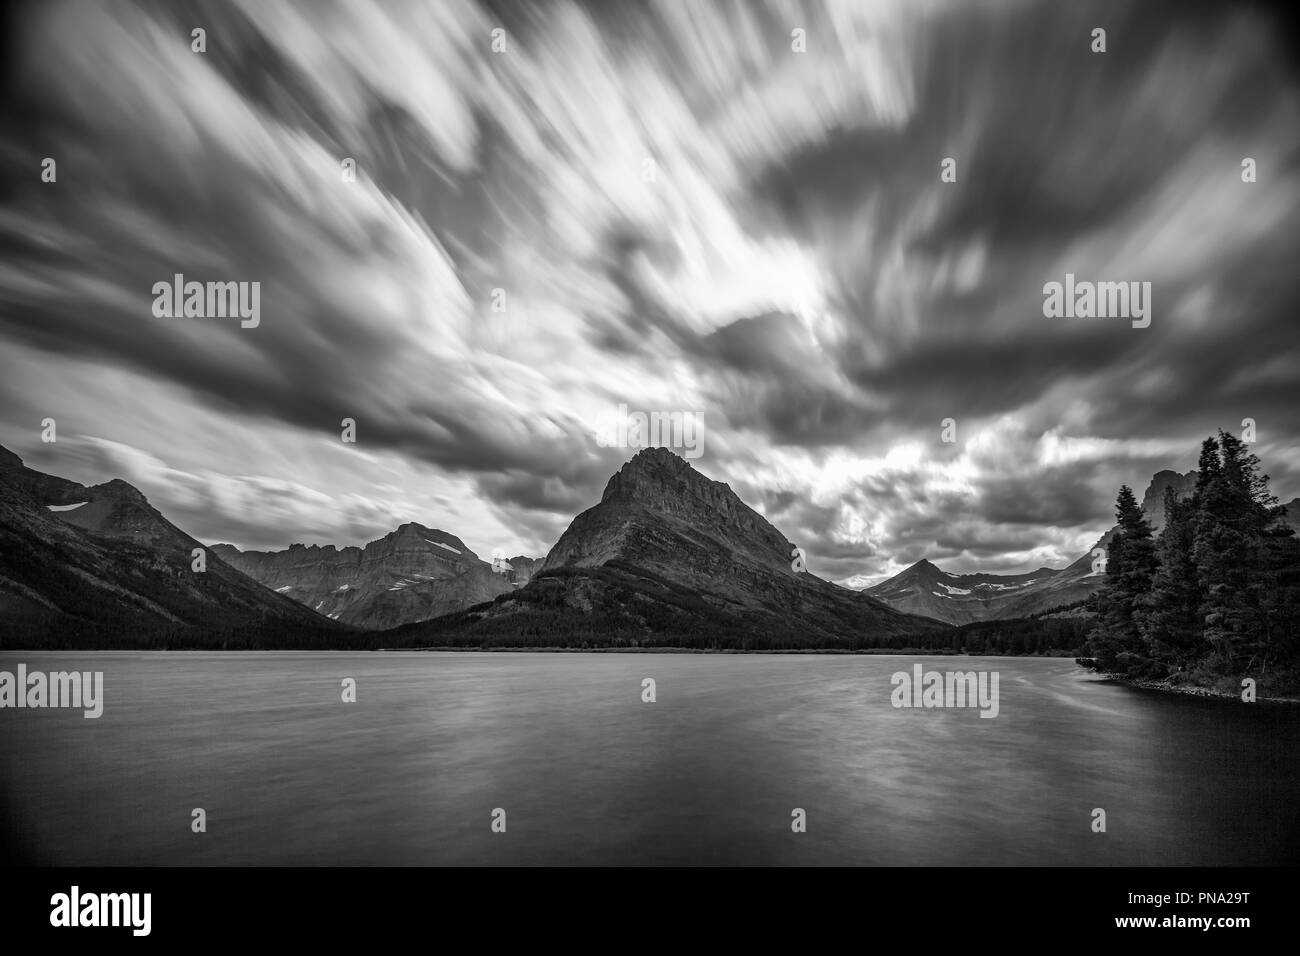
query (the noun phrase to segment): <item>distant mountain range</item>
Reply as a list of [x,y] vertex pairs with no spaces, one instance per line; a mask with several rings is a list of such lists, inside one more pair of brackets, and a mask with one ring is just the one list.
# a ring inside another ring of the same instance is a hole
[[[980,621],[1022,618],[1083,600],[1099,587],[1104,577],[1092,571],[1094,548],[1106,548],[1117,528],[1111,527],[1086,553],[1063,569],[1042,568],[1026,574],[1010,575],[988,573],[950,574],[924,559],[882,583],[865,588],[863,592],[897,609],[958,625]],[[1197,471],[1184,474],[1164,469],[1153,476],[1142,500],[1142,509],[1156,534],[1164,527],[1164,497],[1166,488],[1172,487],[1180,497],[1189,497],[1195,489]],[[1288,503],[1287,521],[1300,532],[1300,498]]]
[[[864,592],[898,609],[958,625],[985,620],[1022,618],[1085,599],[1101,585],[1105,575],[1093,572],[1094,548],[1105,548],[1114,532],[1113,526],[1085,554],[1063,569],[1042,568],[1026,574],[1012,575],[988,573],[950,574],[924,559],[880,584],[866,588]],[[1166,469],[1154,475],[1142,502],[1144,512],[1155,530],[1164,527],[1164,488],[1172,486],[1180,496],[1190,495],[1195,486],[1196,471],[1183,475]]]
[[[502,642],[591,646],[834,647],[904,646],[910,640],[943,634],[944,624],[906,614],[792,567],[793,545],[722,483],[709,480],[666,449],[642,450],[611,479],[600,503],[577,517],[545,560],[515,557],[506,572],[495,571],[453,535],[410,522],[361,549],[295,545],[279,552],[242,551],[230,545],[205,546],[167,521],[138,490],[120,479],[89,487],[26,468],[17,456],[0,449],[0,618],[6,623],[5,646],[358,646]],[[204,548],[206,571],[192,570],[193,551]],[[371,639],[365,631],[416,620]]]
[[[410,522],[361,548],[295,545],[276,552],[242,551],[228,544],[205,546],[167,521],[138,490],[120,479],[89,487],[27,468],[13,452],[0,452],[0,646],[130,647],[226,647],[510,645],[861,649],[941,646],[949,625],[1027,616],[1079,601],[1098,587],[1091,550],[1069,566],[1017,575],[949,574],[924,559],[884,583],[857,592],[792,567],[794,545],[723,483],[708,479],[667,449],[642,449],[611,478],[598,504],[577,516],[544,559],[516,556],[504,572],[483,561],[455,535]],[[1164,471],[1155,475],[1142,503],[1153,526],[1162,527],[1164,487],[1190,494],[1196,475]],[[191,568],[195,548],[205,548],[206,571]],[[1299,498],[1291,504],[1290,522],[1300,527]],[[1105,547],[1114,529],[1096,543]]]
[[242,551],[228,544],[213,545],[213,550],[222,560],[265,586],[307,606],[326,617],[361,628],[378,630],[429,619],[487,601],[526,583],[539,560],[521,556],[510,560],[508,571],[495,571],[454,535],[412,522],[361,548],[294,544],[282,552]]
[[1090,561],[1077,571],[1075,565],[1061,570],[1042,568],[1028,574],[1008,575],[977,573],[962,575],[949,574],[927,560],[923,559],[891,578],[862,592],[898,609],[958,625],[979,621],[1019,617],[1084,598],[1094,590],[1101,576],[1092,574]]
[[946,631],[943,624],[897,611],[867,595],[852,592],[792,566],[794,545],[723,483],[706,478],[669,450],[642,449],[610,479],[599,503],[575,518],[527,585],[488,604],[393,631],[394,644],[555,644],[569,646],[641,646],[847,648],[901,646],[914,638]]

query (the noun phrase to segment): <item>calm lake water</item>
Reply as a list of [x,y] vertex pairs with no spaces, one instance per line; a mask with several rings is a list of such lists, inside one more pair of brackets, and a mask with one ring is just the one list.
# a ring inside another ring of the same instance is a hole
[[[1203,700],[1140,691],[1104,682],[1065,659],[855,656],[485,653],[2,653],[0,670],[103,670],[105,707],[98,721],[67,710],[0,710],[0,816],[27,862],[65,865],[390,864],[919,864],[1246,865],[1300,863],[1300,708]],[[931,670],[996,670],[1000,676],[998,717],[982,720],[975,709],[894,709],[889,676],[915,663]],[[807,833],[791,833],[791,809],[807,811]],[[206,809],[207,833],[191,833],[191,810]],[[356,679],[356,703],[341,702],[341,680]],[[1107,833],[1091,832],[1093,808],[1106,810]],[[506,810],[506,833],[491,832],[493,809]],[[644,677],[656,680],[656,702],[641,702]]]

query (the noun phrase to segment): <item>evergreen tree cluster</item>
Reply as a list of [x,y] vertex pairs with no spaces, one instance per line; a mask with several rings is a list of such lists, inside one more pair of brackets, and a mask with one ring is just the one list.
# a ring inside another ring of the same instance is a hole
[[1091,600],[1098,616],[1088,646],[1100,670],[1134,677],[1159,678],[1196,669],[1219,675],[1265,672],[1271,667],[1296,663],[1300,653],[1300,542],[1285,521],[1286,510],[1268,490],[1268,476],[1260,473],[1260,462],[1239,438],[1223,431],[1203,443],[1194,493],[1184,500],[1167,488],[1164,502],[1165,526],[1156,537],[1128,485],[1121,487],[1116,504],[1118,527],[1108,546],[1104,583]]

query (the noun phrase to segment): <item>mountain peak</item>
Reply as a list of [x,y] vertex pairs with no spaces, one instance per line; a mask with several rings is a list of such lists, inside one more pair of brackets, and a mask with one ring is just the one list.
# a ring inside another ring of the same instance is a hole
[[1187,497],[1194,492],[1198,472],[1192,470],[1185,474],[1166,469],[1154,474],[1142,500],[1141,507],[1153,529],[1157,531],[1164,527],[1164,499],[1166,490],[1172,487],[1179,497]]
[[669,461],[685,465],[686,461],[666,447],[658,446],[648,446],[637,451],[629,463],[641,461]]
[[945,572],[926,558],[922,558],[894,577],[897,579],[926,582],[930,587],[941,578],[945,576]]
[[664,448],[652,447],[640,450],[611,477],[602,496],[602,502],[614,497],[639,497],[639,493],[654,488],[681,484],[694,478],[705,482],[709,480],[698,474],[683,458]]
[[609,480],[599,504],[577,516],[545,559],[545,570],[568,564],[599,565],[616,558],[646,561],[667,567],[679,564],[679,551],[703,547],[722,549],[729,555],[725,563],[730,567],[745,560],[789,575],[792,546],[768,521],[744,503],[726,483],[708,478],[679,456],[665,448],[645,448],[628,461]]
[[[380,540],[399,539],[405,541],[417,540],[423,544],[428,544],[445,549],[449,548],[472,557],[476,557],[464,542],[457,536],[439,529],[426,526],[416,522],[406,522]],[[372,545],[379,542],[371,542]]]
[[1198,473],[1193,469],[1185,474],[1180,473],[1174,470],[1166,469],[1155,473],[1152,477],[1146,493],[1148,497],[1154,493],[1163,494],[1163,489],[1171,485],[1180,489],[1194,487]]
[[408,521],[398,526],[392,534],[403,535],[419,534],[421,535],[431,533],[431,529],[416,522]]
[[91,492],[97,492],[110,499],[120,501],[131,501],[142,504],[148,505],[147,498],[139,489],[122,479],[115,478],[106,482],[90,487]]

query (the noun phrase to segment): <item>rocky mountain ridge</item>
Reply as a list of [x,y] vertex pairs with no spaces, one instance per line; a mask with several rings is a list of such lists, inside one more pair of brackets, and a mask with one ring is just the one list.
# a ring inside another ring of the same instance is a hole
[[392,532],[359,548],[295,544],[282,551],[242,551],[228,544],[217,544],[212,549],[225,561],[271,589],[305,605],[328,618],[365,629],[378,630],[429,619],[481,603],[522,585],[531,574],[530,559],[520,559],[521,570],[496,571],[454,535],[409,521]]

